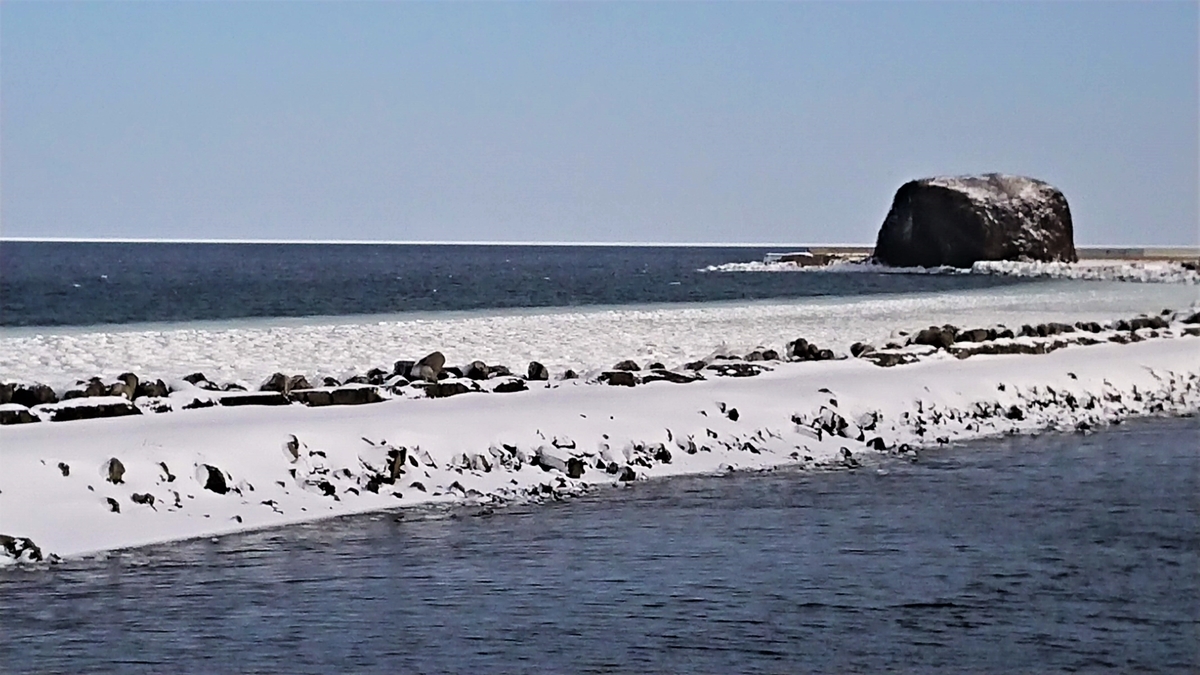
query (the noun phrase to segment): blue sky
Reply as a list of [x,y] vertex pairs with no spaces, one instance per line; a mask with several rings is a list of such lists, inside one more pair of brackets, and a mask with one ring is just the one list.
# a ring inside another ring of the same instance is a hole
[[1000,171],[1041,177],[1063,188],[1071,204],[1079,244],[1195,244],[1198,239],[1198,3],[1191,2],[1081,3],[452,3],[31,3],[0,3],[0,236],[267,239],[717,242],[872,242],[897,187],[907,179],[936,174]]

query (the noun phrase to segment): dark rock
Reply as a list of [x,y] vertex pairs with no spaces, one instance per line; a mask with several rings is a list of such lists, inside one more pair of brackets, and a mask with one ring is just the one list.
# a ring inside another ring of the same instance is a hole
[[341,383],[338,379],[328,376],[324,376],[321,381],[323,387],[337,387],[341,385]]
[[562,373],[562,379],[569,380],[578,379],[579,375],[573,369],[568,369]]
[[917,335],[910,338],[909,344],[914,344],[932,346],[943,349],[949,348],[955,342],[957,331],[950,327],[940,327],[932,326],[928,328],[920,331]]
[[549,371],[543,364],[535,361],[529,363],[527,370],[527,379],[533,381],[545,381],[549,379]]
[[803,338],[799,338],[788,343],[785,347],[785,354],[789,359],[798,360],[806,360],[809,355],[808,350],[810,346],[807,340]]
[[0,410],[0,425],[7,425],[31,423],[40,421],[40,418],[32,414],[28,408],[22,406],[21,408]]
[[135,374],[130,372],[120,374],[117,379],[121,382],[125,384],[128,393],[127,397],[131,399],[135,397],[137,391],[140,383],[139,377]]
[[[202,372],[196,372],[183,377],[182,380],[194,385],[199,386],[200,383],[209,381]],[[283,376],[277,373],[276,375]]]
[[1182,320],[1183,323],[1191,325],[1192,324],[1200,324],[1200,311],[1199,311]]
[[663,369],[655,369],[641,376],[642,383],[649,383],[657,381],[665,381],[677,384],[685,384],[705,379],[698,373],[687,374],[675,372]]
[[765,360],[762,351],[758,350],[753,350],[745,355],[744,360],[748,362],[752,362],[761,361]]
[[295,375],[287,379],[286,387],[283,392],[285,394],[295,389],[312,389],[311,385],[303,375]]
[[106,461],[101,467],[101,473],[105,480],[113,484],[118,484],[123,483],[123,476],[126,470],[122,462],[118,459],[114,457]]
[[380,396],[378,389],[371,387],[349,387],[334,389],[331,393],[331,405],[360,405],[380,402],[384,399]]
[[762,351],[762,356],[764,360],[771,361],[776,361],[780,360],[779,354],[776,350],[772,349],[766,349]]
[[198,467],[197,476],[198,481],[202,482],[204,489],[223,495],[227,493],[229,489],[225,476],[219,469],[211,465],[206,464],[202,464]]
[[353,375],[345,380],[344,384],[360,384],[365,385],[370,384],[369,379],[364,375]]
[[1152,317],[1139,317],[1129,321],[1129,330],[1138,330],[1146,328],[1157,329],[1164,329],[1169,327],[1169,323],[1160,316]]
[[369,384],[376,385],[382,385],[391,373],[379,368],[373,368],[368,371],[366,375]]
[[13,394],[16,388],[15,383],[0,383],[0,405],[11,403]]
[[217,402],[210,398],[195,398],[190,402],[183,405],[182,409],[187,410],[214,407]]
[[1102,328],[1098,322],[1076,322],[1075,327],[1080,330],[1091,333],[1098,333],[1102,331]]
[[66,401],[86,397],[85,391],[78,389],[73,389],[67,391],[62,394],[60,401]]
[[866,353],[874,351],[875,349],[872,345],[860,342],[856,342],[851,345],[850,350],[851,355],[856,358],[860,357]]
[[288,388],[287,386],[288,380],[287,376],[280,372],[276,372],[267,378],[259,388],[260,391],[270,391],[282,393],[286,392]]
[[445,356],[439,351],[435,351],[421,359],[414,364],[409,374],[410,379],[421,379],[427,382],[437,382],[438,376],[445,364]]
[[108,395],[108,387],[97,377],[95,377],[84,384],[83,393],[85,397],[99,397]]
[[635,481],[637,477],[636,473],[630,466],[624,466],[621,470],[618,480],[622,482],[626,482]]
[[227,392],[244,392],[248,390],[245,387],[237,383],[226,383],[225,385],[221,386],[220,390]]
[[38,562],[43,561],[43,554],[41,550],[31,539],[0,534],[0,552],[18,562]]
[[955,337],[955,342],[985,342],[994,337],[994,332],[983,329],[964,330]]
[[735,422],[739,420],[740,416],[739,411],[735,408],[730,408],[726,411],[726,415],[730,420]]
[[63,477],[68,477],[70,473],[70,467],[64,462],[59,462],[58,467]]
[[463,382],[456,381],[447,381],[428,384],[424,387],[427,397],[432,398],[445,398],[474,391]]
[[660,445],[654,453],[654,459],[662,463],[671,463],[672,459],[672,453],[664,446]]
[[946,265],[965,269],[980,260],[1003,260],[1076,261],[1071,214],[1062,192],[1044,182],[1025,177],[994,174],[979,176],[939,177],[911,181],[900,187],[878,235],[873,258],[884,264],[905,267],[932,267]]
[[585,466],[583,461],[575,456],[568,459],[566,465],[567,469],[566,473],[569,478],[576,479],[580,478],[583,474],[585,470]]
[[477,360],[470,363],[466,368],[464,372],[465,377],[472,380],[485,380],[489,378],[489,373],[487,364],[481,361]]
[[834,353],[829,349],[820,349],[816,356],[817,360],[830,360],[834,359]]
[[111,512],[116,513],[120,513],[120,505],[115,499],[111,497],[107,497],[106,500]]
[[133,503],[147,505],[153,507],[156,500],[153,494],[147,493],[133,493],[130,498]]
[[613,386],[621,386],[634,387],[638,382],[638,377],[631,372],[624,370],[618,370],[614,371],[606,371],[601,373],[598,378],[598,381]]
[[706,362],[702,360],[690,362],[684,365],[684,369],[689,370],[697,371],[701,370],[707,366]]
[[163,380],[159,379],[154,382],[140,382],[136,388],[134,398],[149,397],[165,397],[169,394],[169,390]]
[[218,399],[220,406],[233,407],[251,405],[264,405],[268,406],[279,405],[286,405],[290,403],[289,399],[280,391],[271,391],[266,391],[226,394]]
[[718,376],[733,377],[748,377],[755,376],[769,369],[754,364],[748,363],[734,362],[736,363],[717,363],[707,366],[705,370],[715,372]]
[[452,366],[445,366],[439,373],[439,379],[454,378],[463,378],[463,372],[460,368]]
[[917,362],[918,358],[912,354],[876,351],[864,354],[862,358],[873,362],[875,365],[883,367],[891,367]]
[[13,389],[10,402],[15,403],[31,408],[38,405],[46,404],[50,404],[58,402],[58,398],[52,388],[43,384],[34,384],[32,385],[16,385]]
[[511,376],[512,374],[511,370],[507,367],[502,365],[496,365],[488,367],[489,377],[496,377]]
[[393,375],[400,375],[406,377],[410,377],[410,373],[416,362],[409,360],[399,360],[394,363]]
[[646,366],[646,370],[665,370],[665,365],[660,362],[654,362]]
[[492,391],[496,393],[510,393],[522,391],[526,391],[528,388],[524,380],[510,376],[494,386]]
[[123,382],[116,382],[108,387],[106,393],[107,396],[122,397],[131,400],[133,399],[134,391],[130,386]]
[[613,366],[612,370],[617,371],[635,372],[641,370],[640,366],[633,360],[623,360]]
[[62,405],[47,409],[51,421],[57,422],[117,417],[142,414],[141,410],[128,401],[88,404]]

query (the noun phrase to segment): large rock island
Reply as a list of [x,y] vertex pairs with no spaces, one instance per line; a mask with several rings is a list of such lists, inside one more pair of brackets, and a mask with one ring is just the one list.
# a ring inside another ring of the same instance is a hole
[[886,265],[931,267],[944,265],[966,268],[981,260],[1027,260],[1076,262],[1077,256],[1073,241],[1072,221],[1067,201],[1061,191],[1045,182],[1027,177],[985,173],[979,176],[935,177],[910,181],[899,188],[879,233],[874,254],[875,260]]

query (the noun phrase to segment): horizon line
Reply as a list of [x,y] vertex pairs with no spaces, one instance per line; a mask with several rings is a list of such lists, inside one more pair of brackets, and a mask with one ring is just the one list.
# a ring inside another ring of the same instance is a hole
[[873,247],[874,244],[852,243],[738,242],[670,242],[522,241],[491,241],[479,240],[457,241],[419,240],[364,240],[246,239],[180,238],[72,237],[0,237],[0,242],[94,243],[179,243],[202,244],[309,244],[332,245],[437,245],[452,246],[456,245],[487,246],[536,246],[625,247],[735,247],[748,248],[813,246],[830,247]]
[[[874,243],[830,242],[648,242],[556,241],[494,241],[478,240],[456,241],[432,240],[404,240],[240,239],[192,238],[84,237],[0,237],[0,242],[35,243],[164,243],[187,244],[352,245],[415,245],[438,246],[483,246],[608,247],[719,248],[874,248]],[[1196,249],[1198,244],[1076,244],[1077,249]]]

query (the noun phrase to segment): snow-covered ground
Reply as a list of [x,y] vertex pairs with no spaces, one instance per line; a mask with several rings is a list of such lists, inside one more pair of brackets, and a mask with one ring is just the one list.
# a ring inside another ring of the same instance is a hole
[[913,274],[976,274],[1034,278],[1046,278],[1103,281],[1200,285],[1200,272],[1179,262],[1150,260],[1115,260],[1082,260],[1076,263],[1046,262],[987,261],[976,262],[970,269],[947,267],[925,268],[904,268],[890,267],[869,262],[841,261],[824,266],[804,266],[786,262],[756,262],[730,263],[705,267],[704,272],[779,272]]
[[[661,476],[782,466],[853,466],[878,451],[907,454],[922,446],[980,436],[1048,428],[1088,428],[1133,415],[1194,412],[1200,409],[1200,337],[1185,336],[1134,343],[1071,347],[1041,356],[976,356],[961,362],[947,355],[906,366],[880,368],[860,359],[772,364],[769,372],[746,378],[715,378],[687,385],[658,382],[627,389],[573,381],[538,385],[530,391],[508,394],[466,394],[447,399],[398,399],[356,407],[209,408],[168,414],[0,427],[4,471],[0,473],[0,534],[30,538],[47,554],[68,555],[423,503],[490,503],[510,500],[549,499],[593,486]],[[113,457],[121,462],[120,483],[110,481]]]
[[[1196,413],[1200,408],[1200,339],[1178,322],[1170,331],[1143,329],[1145,341],[1119,345],[1088,332],[1102,344],[1076,344],[1045,355],[976,355],[961,361],[942,349],[918,348],[920,362],[883,369],[864,359],[806,362],[756,362],[766,371],[754,377],[717,377],[687,384],[657,382],[626,388],[579,380],[531,382],[529,391],[426,399],[406,395],[364,406],[217,407],[114,418],[0,426],[0,549],[24,544],[6,537],[29,538],[46,553],[64,556],[401,506],[552,499],[594,486],[662,476],[782,466],[854,466],[880,452],[908,454],[923,446],[979,436],[1050,428],[1085,429],[1134,415]],[[670,369],[725,348],[741,354],[760,345],[777,349],[798,336],[843,354],[852,340],[882,343],[904,331],[950,322],[964,328],[1060,321],[1107,321],[1172,307],[1190,315],[1197,303],[1196,286],[1051,281],[966,292],[675,306],[511,311],[95,329],[10,329],[0,332],[0,381],[41,381],[57,386],[95,375],[109,379],[126,370],[169,380],[200,369],[213,381],[242,380],[254,386],[271,372],[341,375],[442,349],[451,365],[478,359],[522,369],[526,359],[592,373],[625,358],[663,361]]]
[[144,378],[174,379],[199,370],[216,383],[240,381],[254,388],[274,371],[341,378],[403,359],[415,359],[440,349],[451,366],[475,360],[507,365],[520,373],[532,359],[547,365],[554,375],[568,368],[583,371],[610,366],[618,360],[660,361],[672,368],[723,348],[742,353],[761,345],[778,349],[797,336],[844,353],[853,341],[884,343],[895,330],[911,330],[949,322],[965,328],[1003,323],[1013,327],[1047,321],[1104,321],[1167,308],[1185,310],[1200,301],[1200,288],[1186,285],[1049,281],[970,291],[803,299],[774,301],[603,308],[507,310],[467,313],[240,321],[215,324],[0,330],[0,381],[41,381],[59,390],[96,375],[108,381],[129,370]]

